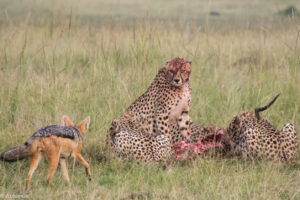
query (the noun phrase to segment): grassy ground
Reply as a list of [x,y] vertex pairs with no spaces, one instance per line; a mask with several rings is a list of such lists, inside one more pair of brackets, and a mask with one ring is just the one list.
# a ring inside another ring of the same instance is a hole
[[[197,124],[227,126],[235,114],[267,104],[278,92],[282,93],[279,99],[263,116],[270,120],[280,130],[286,122],[293,122],[296,126],[296,130],[300,132],[300,40],[300,22],[296,15],[284,16],[280,12],[292,4],[300,10],[300,1],[214,1],[149,1],[126,0],[122,1],[32,1],[2,0],[0,6],[0,151],[25,142],[35,130],[43,126],[53,124],[61,124],[62,115],[66,114],[77,123],[90,114],[92,123],[84,141],[83,155],[91,165],[93,181],[88,183],[83,167],[68,162],[72,184],[69,188],[62,178],[59,168],[54,178],[54,187],[48,187],[46,183],[47,163],[42,162],[33,177],[31,188],[28,192],[24,192],[24,184],[29,166],[29,160],[12,163],[0,163],[0,198],[18,197],[40,199],[122,199],[135,192],[141,192],[153,199],[300,199],[300,155],[294,165],[260,161],[254,162],[231,159],[207,157],[188,163],[178,163],[165,170],[154,164],[141,164],[117,161],[103,151],[106,131],[112,119],[119,117],[122,113],[137,97],[143,93],[152,81],[156,73],[166,60],[179,56],[193,61],[193,69],[191,82],[193,90],[191,117]],[[217,16],[208,14],[212,11],[219,13]]]

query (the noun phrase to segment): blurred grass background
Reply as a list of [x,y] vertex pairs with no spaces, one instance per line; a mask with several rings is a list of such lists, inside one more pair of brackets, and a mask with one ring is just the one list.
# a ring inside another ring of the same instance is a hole
[[69,165],[72,184],[69,188],[61,177],[60,170],[56,174],[53,188],[46,185],[47,163],[43,161],[33,177],[30,192],[24,192],[24,184],[30,163],[26,160],[15,163],[1,163],[0,194],[23,194],[35,199],[120,199],[125,198],[133,192],[148,192],[151,199],[300,199],[300,180],[299,155],[295,165],[290,166],[284,164],[268,162],[253,162],[231,159],[205,157],[190,163],[176,164],[166,171],[162,170],[155,164],[138,164],[130,162],[119,162],[112,159],[103,152],[106,132],[112,119],[119,117],[132,102],[143,93],[153,80],[158,70],[168,60],[178,56],[193,61],[193,69],[191,83],[193,90],[192,96],[191,117],[197,124],[227,126],[233,117],[243,111],[266,105],[278,92],[283,93],[275,104],[262,115],[280,130],[286,122],[295,123],[298,133],[300,129],[299,111],[300,101],[300,20],[299,15],[300,1],[282,0],[253,1],[223,0],[206,1],[186,0],[179,1],[147,0],[100,0],[70,1],[46,0],[42,1],[32,0],[1,0],[0,5],[0,140],[0,151],[25,142],[38,129],[49,124],[61,124],[62,116],[66,114],[77,123],[90,114],[92,122],[84,141],[83,155],[92,166],[93,181],[89,184],[82,167]]

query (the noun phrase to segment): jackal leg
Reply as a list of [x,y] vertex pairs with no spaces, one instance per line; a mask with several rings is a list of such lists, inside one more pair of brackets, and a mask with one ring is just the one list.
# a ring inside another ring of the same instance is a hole
[[90,168],[89,164],[85,160],[80,153],[75,153],[74,156],[76,160],[84,166],[85,166],[86,172],[86,173],[88,176],[89,181],[91,181],[91,175]]
[[29,187],[29,186],[32,176],[38,165],[41,159],[42,155],[43,154],[39,151],[35,153],[31,156],[31,158],[30,169],[26,180],[25,189],[26,191]]
[[52,178],[55,173],[57,169],[58,164],[60,156],[60,149],[56,142],[53,142],[53,144],[49,144],[49,147],[46,149],[45,149],[44,153],[48,161],[49,166],[48,177],[47,175],[47,180],[50,186],[51,184],[52,186]]
[[67,167],[66,164],[66,159],[65,158],[61,158],[60,160],[60,164],[63,175],[65,179],[68,183],[69,184],[70,184],[70,180]]

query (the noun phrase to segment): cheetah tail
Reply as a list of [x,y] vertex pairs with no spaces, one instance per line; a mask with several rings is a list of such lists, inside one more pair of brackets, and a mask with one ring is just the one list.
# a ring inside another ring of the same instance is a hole
[[282,93],[279,93],[270,103],[263,107],[255,108],[255,115],[258,120],[260,120],[261,119],[259,113],[260,112],[264,111],[270,107],[277,99],[280,95]]

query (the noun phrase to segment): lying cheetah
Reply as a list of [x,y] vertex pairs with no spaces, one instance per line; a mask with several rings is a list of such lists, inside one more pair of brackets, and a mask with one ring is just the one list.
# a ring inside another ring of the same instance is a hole
[[236,155],[241,155],[244,157],[248,157],[252,158],[257,157],[263,157],[268,159],[277,160],[282,160],[291,161],[295,159],[297,150],[298,142],[296,134],[295,128],[292,124],[288,123],[283,127],[281,131],[275,129],[268,120],[260,118],[259,112],[263,111],[267,109],[275,102],[279,95],[279,93],[269,104],[263,107],[255,109],[255,112],[251,111],[247,111],[235,117],[234,118],[225,132],[225,137],[222,138],[222,141],[225,152]]
[[163,134],[159,135],[155,135],[145,134],[145,129],[141,123],[139,126],[131,122],[135,122],[140,121],[132,115],[124,115],[119,119],[114,119],[111,124],[108,134],[109,141],[114,150],[117,157],[123,159],[127,158],[128,159],[140,160],[149,161],[166,161],[170,160],[173,155],[170,142],[169,137]]
[[[163,134],[157,136],[146,134],[141,134],[146,130],[141,123],[139,127],[134,127],[141,121],[133,117],[133,115],[124,115],[119,119],[113,120],[110,128],[108,132],[107,143],[110,143],[110,146],[114,148],[116,153],[117,157],[121,158],[125,158],[141,160],[168,161],[175,159],[175,151],[178,147],[179,142],[184,141],[186,137],[181,134],[178,127],[173,127],[171,131],[171,139],[167,136]],[[191,132],[190,141],[194,143],[201,141],[204,144],[209,144],[215,142],[220,143],[220,138],[215,137],[221,132],[223,132],[223,129],[213,126],[206,126],[208,127],[199,126],[191,122]],[[131,132],[121,132],[120,127],[126,128],[130,127]],[[119,151],[120,148],[123,151]]]
[[181,58],[176,58],[167,62],[164,67],[160,69],[154,80],[146,92],[137,99],[125,112],[119,119],[113,121],[108,134],[112,145],[116,153],[119,157],[127,157],[136,159],[153,160],[158,161],[168,159],[172,153],[171,149],[172,131],[172,127],[178,127],[179,133],[188,139],[190,132],[190,119],[188,114],[191,101],[191,88],[189,83],[192,65],[191,61],[187,61]]

